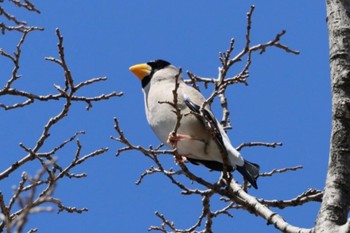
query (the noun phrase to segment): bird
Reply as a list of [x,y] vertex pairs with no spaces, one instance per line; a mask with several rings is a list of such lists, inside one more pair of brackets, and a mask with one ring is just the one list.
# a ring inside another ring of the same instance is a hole
[[[223,127],[214,116],[209,105],[202,106],[205,101],[205,97],[195,88],[186,84],[177,68],[169,62],[161,59],[157,59],[144,63],[133,65],[129,69],[141,82],[143,92],[146,117],[149,124],[152,129],[161,142],[171,148],[176,147],[179,154],[191,163],[197,165],[203,165],[211,170],[220,171],[224,171],[224,165],[221,147],[227,151],[228,163],[226,167],[227,171],[231,172],[237,170],[256,190],[258,187],[257,182],[260,166],[244,159],[242,155],[232,145],[228,136]],[[174,130],[178,120],[178,115],[174,112],[176,108],[181,112],[181,119],[175,136]],[[178,85],[177,92],[176,107],[169,103],[174,103],[174,91],[176,82]]]

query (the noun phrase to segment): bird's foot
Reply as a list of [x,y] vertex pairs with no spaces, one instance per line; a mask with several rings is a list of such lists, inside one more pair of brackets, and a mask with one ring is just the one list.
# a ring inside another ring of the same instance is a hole
[[181,163],[185,163],[187,160],[188,159],[184,156],[180,155],[174,155],[174,162],[177,164]]
[[168,137],[167,142],[168,143],[169,143],[174,147],[176,147],[178,141],[186,139],[191,139],[193,138],[189,135],[179,134],[174,134],[174,132],[171,132]]
[[[182,140],[191,139],[193,138],[189,135],[181,134],[176,134],[173,132],[171,132],[168,137],[167,142],[167,143],[171,144],[174,149],[177,145],[177,142]],[[177,164],[188,162],[187,161],[186,155],[182,155],[178,154],[176,155],[174,155],[174,162]]]

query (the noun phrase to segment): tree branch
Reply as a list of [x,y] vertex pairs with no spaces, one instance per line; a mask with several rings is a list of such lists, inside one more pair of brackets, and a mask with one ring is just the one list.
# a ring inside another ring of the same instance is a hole
[[329,37],[332,96],[332,124],[331,141],[327,176],[323,199],[316,223],[316,232],[350,232],[349,222],[350,196],[350,101],[350,42],[350,2],[347,0],[334,1],[330,0],[326,1],[327,9],[327,18]]

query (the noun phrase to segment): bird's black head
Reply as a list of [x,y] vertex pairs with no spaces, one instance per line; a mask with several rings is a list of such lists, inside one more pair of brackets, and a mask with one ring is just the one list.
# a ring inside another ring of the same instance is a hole
[[167,61],[159,59],[156,60],[154,60],[146,63],[152,67],[152,70],[159,70],[164,68],[170,65],[171,64]]
[[160,59],[156,59],[158,60],[152,60],[154,61],[147,62],[147,66],[148,64],[152,69],[151,68],[151,73],[143,79],[142,80],[142,87],[148,86],[147,85],[150,81],[154,73],[157,71],[167,67],[168,66],[172,64],[170,62]]

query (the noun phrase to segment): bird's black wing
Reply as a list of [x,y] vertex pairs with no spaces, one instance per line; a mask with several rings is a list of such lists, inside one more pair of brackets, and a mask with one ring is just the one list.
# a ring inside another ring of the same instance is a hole
[[[213,132],[216,140],[219,144],[223,150],[226,150],[220,130],[217,122],[215,118],[211,112],[193,103],[187,95],[184,95],[184,100],[188,108],[195,113],[198,117],[205,125],[207,127]],[[244,159],[244,165],[240,167],[241,166],[236,166],[236,168],[250,183],[253,187],[257,189],[257,183],[256,181],[259,175],[259,165],[250,162]],[[187,158],[187,160],[196,165],[202,164],[210,169],[218,171],[223,171],[223,164],[219,162],[215,161],[202,160]],[[232,166],[228,165],[227,168],[229,172],[233,170]]]
[[215,138],[222,148],[223,149],[225,149],[225,147],[221,133],[217,122],[215,118],[211,112],[204,108],[202,108],[198,105],[192,102],[189,97],[185,94],[184,95],[184,101],[188,108],[196,114],[204,124],[214,135]]
[[[215,161],[204,160],[189,158],[187,156],[187,160],[193,164],[198,165],[202,165],[212,170],[219,171],[223,171],[223,164],[219,162]],[[233,171],[233,170],[232,166],[228,166],[227,169],[229,171]]]

